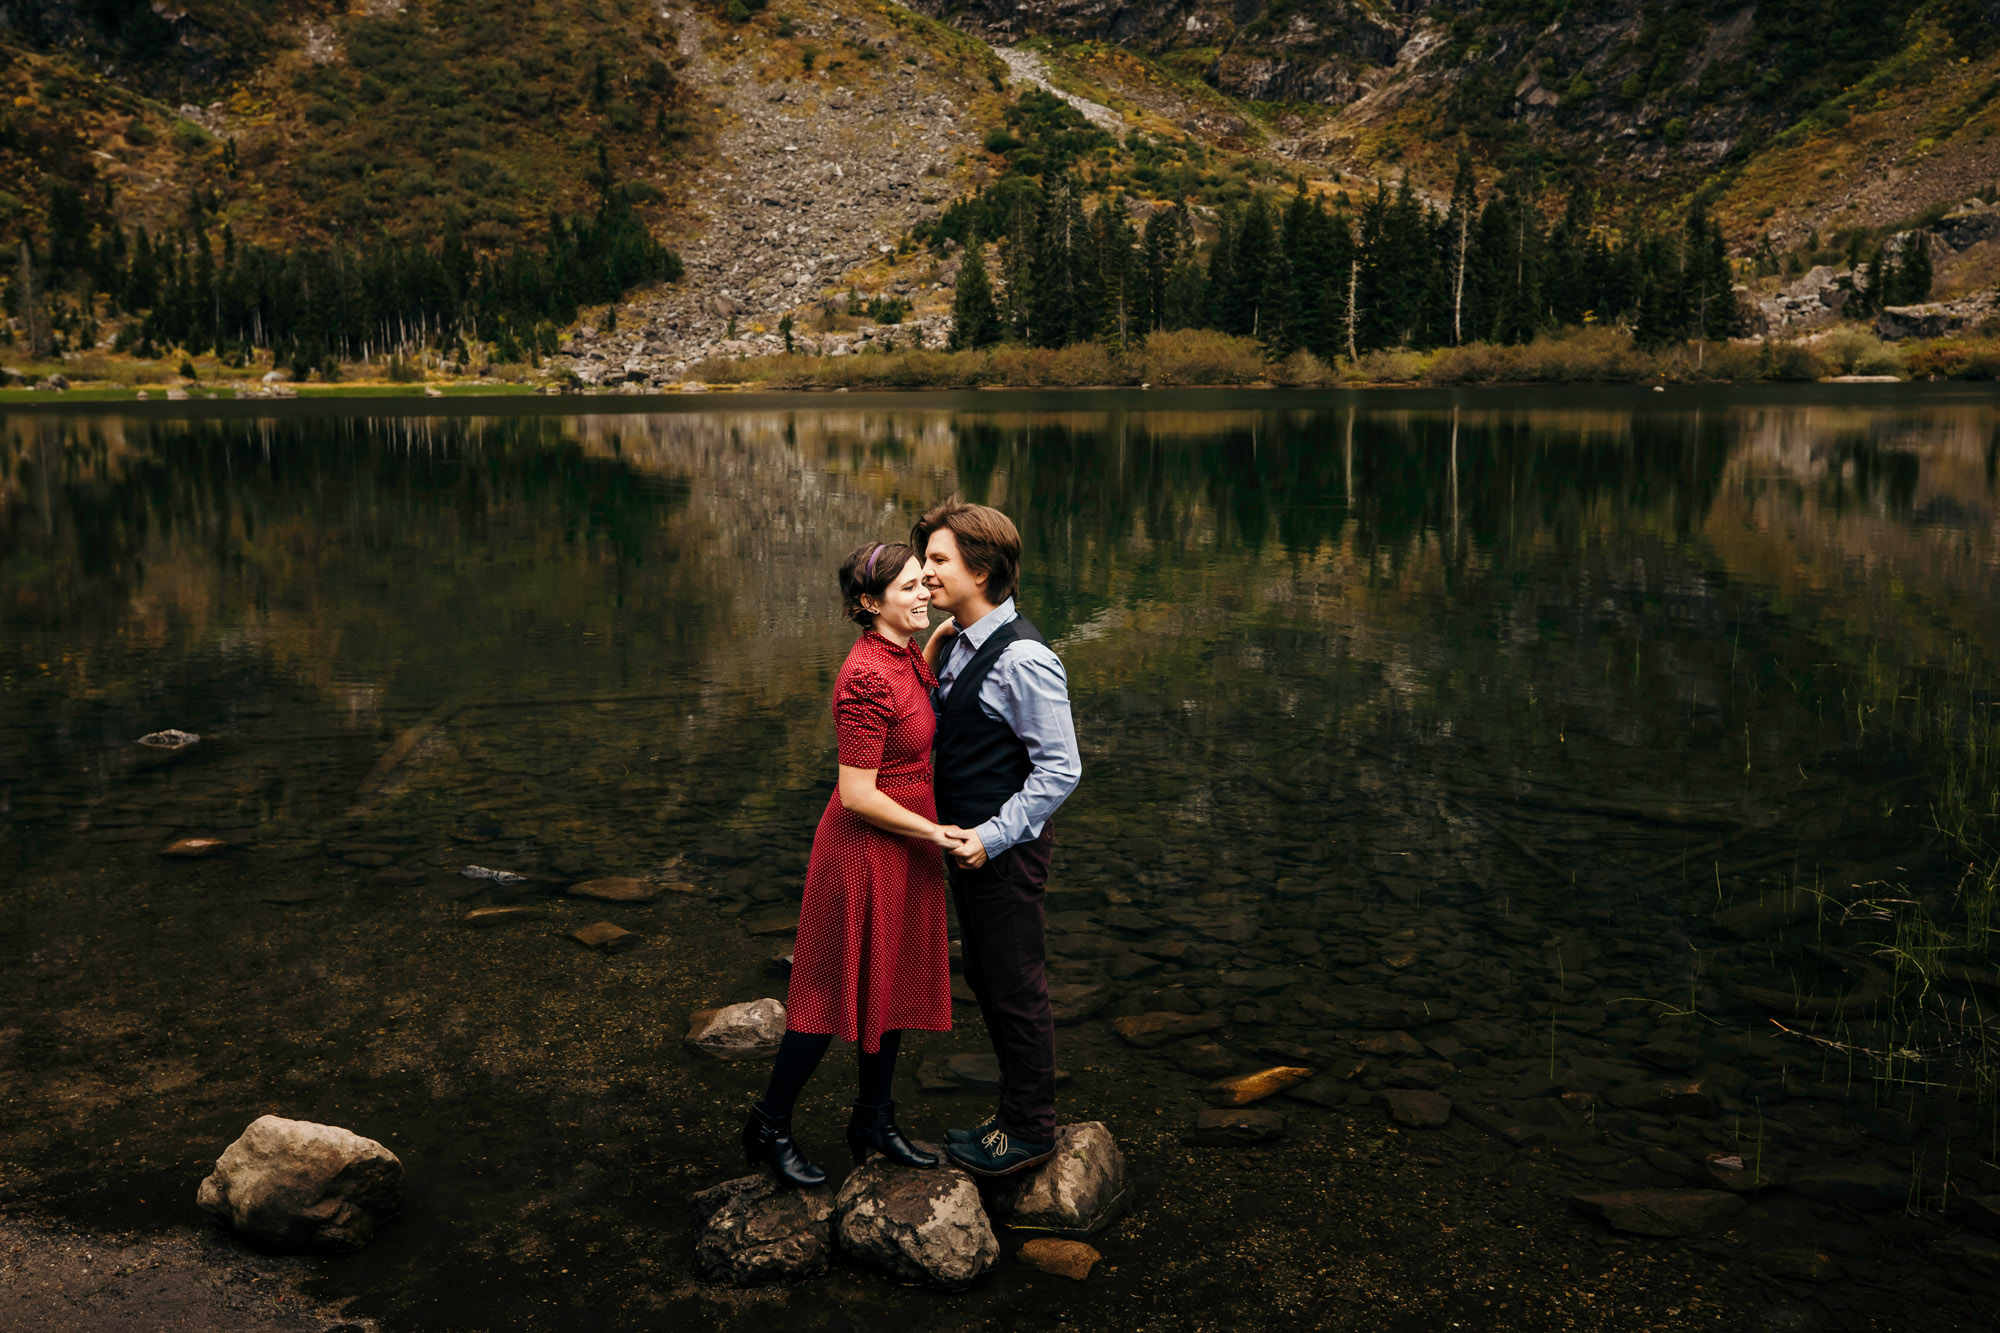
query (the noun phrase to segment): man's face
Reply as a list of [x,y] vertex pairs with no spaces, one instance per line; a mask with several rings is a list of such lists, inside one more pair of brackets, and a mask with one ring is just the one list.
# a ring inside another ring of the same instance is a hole
[[929,536],[924,561],[924,579],[932,594],[931,601],[934,607],[954,615],[983,590],[987,575],[973,573],[962,559],[954,533],[947,528],[941,528]]

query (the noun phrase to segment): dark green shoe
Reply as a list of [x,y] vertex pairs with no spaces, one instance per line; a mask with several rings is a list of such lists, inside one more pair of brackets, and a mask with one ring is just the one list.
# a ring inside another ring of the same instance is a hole
[[977,1142],[997,1126],[997,1114],[990,1114],[987,1118],[979,1124],[971,1128],[951,1128],[946,1131],[947,1144],[968,1144]]
[[948,1144],[947,1153],[957,1165],[982,1176],[1007,1176],[1043,1163],[1054,1156],[1055,1142],[1037,1143],[1014,1139],[1003,1130],[994,1127],[976,1142]]

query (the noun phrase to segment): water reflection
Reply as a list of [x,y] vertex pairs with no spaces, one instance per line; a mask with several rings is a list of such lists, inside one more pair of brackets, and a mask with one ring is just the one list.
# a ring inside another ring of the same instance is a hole
[[[1934,758],[1910,700],[1991,704],[2000,620],[2000,413],[1946,400],[1875,409],[1720,398],[1554,410],[1393,396],[1322,410],[1215,405],[1162,411],[1126,397],[562,417],[163,419],[78,415],[0,420],[0,741],[6,756],[0,867],[64,894],[104,867],[148,887],[167,837],[204,832],[246,844],[205,926],[245,946],[282,927],[240,913],[249,900],[292,904],[322,921],[412,922],[441,895],[520,901],[585,874],[656,873],[711,894],[715,941],[793,896],[831,775],[824,691],[849,639],[831,595],[834,559],[954,490],[1008,509],[1028,540],[1023,600],[1069,664],[1090,777],[1063,816],[1051,969],[1079,1023],[1157,1009],[1222,1013],[1232,1053],[1337,1067],[1370,1030],[1408,1029],[1415,1051],[1376,1056],[1338,1092],[1362,1112],[1382,1090],[1444,1090],[1507,1144],[1592,1145],[1585,1177],[1659,1186],[1732,1146],[1745,1114],[1789,1127],[1770,1153],[1789,1170],[1887,1144],[1896,1170],[1977,1172],[1993,1101],[1975,1066],[1987,1040],[1931,1008],[1898,1006],[1871,955],[1814,952],[1880,942],[1878,900],[1901,894],[1952,921],[1966,862],[1937,836]],[[94,981],[48,973],[33,926],[7,952],[70,1005],[111,987],[173,1009],[221,1002],[178,973],[144,923],[115,919]],[[489,1002],[511,1026],[510,982],[477,974],[410,984],[426,1005]],[[1672,1071],[1704,1086],[1672,1107],[1645,1092],[1664,1072],[1641,1048],[1692,1050]],[[209,739],[173,763],[135,750],[133,737],[173,725]],[[1892,1085],[1865,1052],[1922,1043],[1930,1065]],[[455,878],[468,859],[544,877],[508,892]],[[64,1021],[20,995],[0,1026],[55,1032]],[[1825,911],[1753,910],[1794,885],[1828,894]],[[71,1114],[19,1082],[30,1125]],[[1968,1089],[1917,1115],[1923,1086]],[[1983,992],[1957,977],[1938,992],[1961,1006]],[[1770,1226],[1803,1224],[1786,1203],[1763,1203]],[[1818,1023],[1808,999],[1859,996]],[[260,1063],[296,1059],[280,1030]]]

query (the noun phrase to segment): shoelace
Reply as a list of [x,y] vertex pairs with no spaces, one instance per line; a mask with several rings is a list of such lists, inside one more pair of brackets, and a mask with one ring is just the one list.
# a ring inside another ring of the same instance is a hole
[[981,1143],[991,1156],[996,1158],[1006,1155],[1009,1150],[1009,1142],[1008,1137],[1004,1131],[996,1129],[990,1131],[981,1139]]

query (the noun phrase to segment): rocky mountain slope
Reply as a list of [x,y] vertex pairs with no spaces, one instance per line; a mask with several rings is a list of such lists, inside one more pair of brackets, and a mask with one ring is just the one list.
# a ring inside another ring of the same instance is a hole
[[[553,211],[588,208],[607,168],[686,263],[686,280],[592,311],[566,335],[559,365],[594,383],[672,381],[704,357],[778,350],[788,315],[793,346],[827,352],[943,339],[953,258],[907,245],[908,230],[1003,168],[988,140],[1019,90],[1041,82],[1083,109],[1120,155],[1135,135],[1255,184],[1304,176],[1356,194],[1407,175],[1421,194],[1442,199],[1462,150],[1487,189],[1504,176],[1533,183],[1552,208],[1577,183],[1596,191],[1614,224],[1621,209],[1676,211],[1698,191],[1724,224],[1733,252],[1779,270],[1838,265],[1841,250],[2000,194],[2000,7],[1980,0],[1482,0],[1147,0],[1123,6],[1096,0],[917,0],[922,13],[882,0],[737,0],[187,0],[141,7],[52,0],[0,7],[0,244],[43,228],[52,185],[65,182],[127,225],[296,245],[387,233],[429,244],[454,225],[478,248],[534,241]],[[1984,289],[2000,276],[2000,239],[1940,251],[1939,286],[1947,296]],[[866,319],[849,295],[912,307],[898,325]]]

